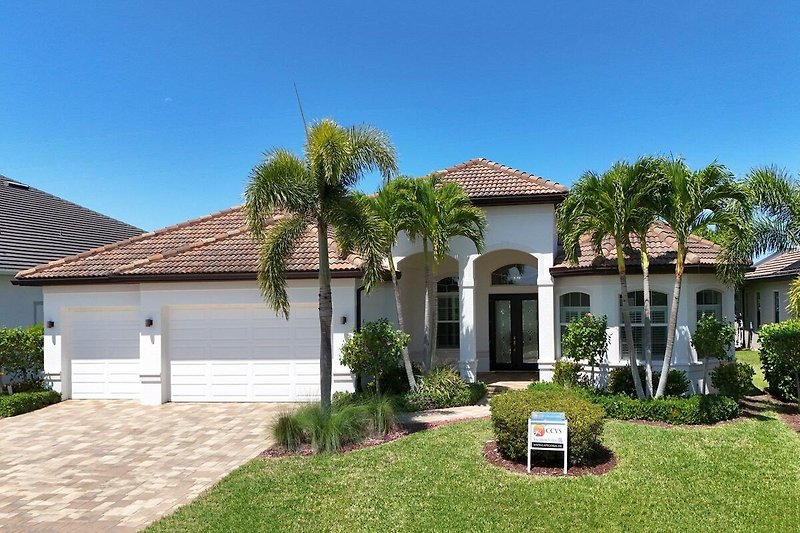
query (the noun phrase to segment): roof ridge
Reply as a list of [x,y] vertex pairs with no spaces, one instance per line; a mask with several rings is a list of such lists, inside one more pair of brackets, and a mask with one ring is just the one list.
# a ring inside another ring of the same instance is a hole
[[148,232],[113,243],[98,247],[89,250],[40,265],[18,272],[15,277],[20,277],[37,273],[52,267],[59,266],[77,261],[90,255],[93,255],[116,249],[123,246],[149,238],[162,235],[185,227],[194,223],[202,222],[228,214],[243,207],[241,204],[217,212],[192,219],[156,230]]
[[445,174],[463,169],[471,165],[478,164],[488,167],[498,169],[506,173],[535,183],[553,188],[561,192],[568,192],[568,188],[565,186],[549,179],[505,165],[483,157],[476,157],[435,172]]

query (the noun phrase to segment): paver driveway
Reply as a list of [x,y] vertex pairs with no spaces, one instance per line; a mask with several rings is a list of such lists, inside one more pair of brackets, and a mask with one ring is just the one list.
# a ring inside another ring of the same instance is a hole
[[159,406],[144,406],[134,401],[67,401],[29,414],[0,420],[0,531],[135,531],[191,500],[230,471],[255,456],[268,446],[267,424],[287,406],[274,404],[166,404]]

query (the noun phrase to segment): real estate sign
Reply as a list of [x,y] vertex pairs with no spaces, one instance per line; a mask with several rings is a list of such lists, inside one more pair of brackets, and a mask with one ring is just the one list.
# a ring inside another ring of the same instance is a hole
[[564,460],[564,474],[567,474],[568,462],[568,424],[564,413],[556,412],[536,412],[532,412],[528,422],[528,459],[527,468],[529,473],[531,469],[531,453],[533,450],[550,451],[559,451],[563,452]]

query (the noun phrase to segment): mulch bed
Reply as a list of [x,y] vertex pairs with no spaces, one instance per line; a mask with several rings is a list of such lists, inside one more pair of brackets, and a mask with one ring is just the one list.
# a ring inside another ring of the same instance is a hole
[[[395,431],[385,435],[373,436],[359,443],[345,445],[339,453],[346,453],[387,443],[417,432],[441,426],[462,422],[488,419],[490,417],[483,417],[481,418],[466,418],[450,420],[426,422],[413,422],[408,424],[402,425]],[[258,457],[263,458],[306,457],[315,454],[314,450],[310,444],[306,444],[295,451],[289,451],[279,446],[273,446],[260,453]]]
[[743,402],[743,408],[744,416],[756,418],[765,418],[760,412],[768,410],[775,411],[784,422],[792,429],[796,432],[800,433],[800,415],[797,404],[782,401],[769,394],[766,394],[758,396],[746,397]]
[[[527,471],[527,463],[509,460],[501,455],[497,448],[496,440],[489,440],[484,447],[484,456],[489,463],[514,473],[526,475],[549,476],[563,476],[563,455],[553,453],[554,458],[538,460],[532,465],[530,475]],[[615,467],[618,461],[617,457],[610,449],[603,447],[597,457],[589,464],[577,466],[572,466],[568,468],[567,476],[577,477],[589,475],[601,475],[607,473]]]

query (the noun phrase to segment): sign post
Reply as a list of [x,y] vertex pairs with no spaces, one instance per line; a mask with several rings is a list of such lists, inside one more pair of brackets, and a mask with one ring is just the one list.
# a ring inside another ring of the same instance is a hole
[[533,411],[528,422],[528,446],[527,471],[531,472],[531,450],[554,451],[562,451],[564,459],[564,474],[567,475],[568,463],[568,424],[564,413],[554,412],[537,412]]

